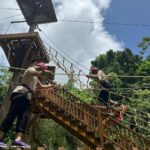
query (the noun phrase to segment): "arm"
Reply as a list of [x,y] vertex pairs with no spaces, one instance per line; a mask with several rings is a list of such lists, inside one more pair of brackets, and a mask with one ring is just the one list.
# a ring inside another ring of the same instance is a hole
[[40,80],[38,78],[38,87],[41,88],[49,88],[54,86],[51,84],[46,85],[42,84]]
[[48,92],[55,92],[57,88],[54,84],[43,85],[39,79],[38,80],[38,85],[37,85],[39,90],[42,95],[46,95],[50,93]]
[[98,78],[97,74],[93,75],[95,74],[89,74],[91,75],[86,75],[86,77],[94,79],[94,78]]
[[38,71],[33,67],[29,67],[25,72],[25,74],[30,75],[37,76],[41,76],[42,72],[43,71]]
[[31,67],[27,69],[27,72],[32,75],[35,76],[39,77],[40,76],[44,73],[48,74],[52,74],[52,72],[48,70],[40,71],[42,70],[37,70],[33,67]]

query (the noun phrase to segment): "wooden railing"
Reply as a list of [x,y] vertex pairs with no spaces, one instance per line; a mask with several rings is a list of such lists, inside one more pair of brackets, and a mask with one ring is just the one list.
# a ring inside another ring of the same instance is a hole
[[[106,118],[108,119],[101,111],[100,109],[96,109],[89,105],[85,103],[78,98],[73,95],[66,90],[64,89],[58,88],[55,90],[40,89],[40,94],[46,98],[46,102],[50,102],[56,105],[66,113],[66,115],[70,115],[71,116],[77,120],[81,122],[80,123],[88,128],[88,130],[93,131],[97,136],[101,138],[101,141],[110,142],[119,147],[125,150],[131,150],[133,146],[135,146],[142,150],[149,150],[150,144],[150,140],[144,137],[132,130],[118,123],[119,124],[114,125],[114,126],[110,124],[104,123]],[[108,118],[112,121],[115,121],[111,118]]]
[[105,125],[104,124],[105,133],[105,137],[107,141],[112,141],[117,146],[118,146],[123,149],[128,150],[126,149],[130,150],[133,146],[137,147],[142,150],[148,150],[148,149],[150,146],[150,140],[148,139],[147,139],[141,135],[124,126],[120,124],[116,124],[115,126]]
[[[65,113],[72,116],[76,119],[80,121],[80,122],[91,130],[95,132],[99,133],[98,128],[98,110],[95,109],[83,102],[78,98],[74,96],[67,91],[63,89],[58,89],[54,92],[50,92],[52,91],[46,92],[45,93],[45,89],[43,92],[41,90],[41,94],[43,93],[46,98],[48,102],[49,100],[58,106],[65,111]],[[44,94],[47,93],[49,94]],[[74,101],[73,99],[74,97]]]

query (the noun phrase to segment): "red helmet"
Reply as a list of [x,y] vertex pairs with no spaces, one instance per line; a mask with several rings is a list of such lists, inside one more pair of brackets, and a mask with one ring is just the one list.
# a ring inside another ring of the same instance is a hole
[[36,66],[37,66],[42,70],[48,70],[48,67],[44,64],[46,63],[41,62],[39,63],[37,63]]
[[98,73],[96,72],[100,69],[99,68],[92,66],[90,69],[91,72],[94,73]]

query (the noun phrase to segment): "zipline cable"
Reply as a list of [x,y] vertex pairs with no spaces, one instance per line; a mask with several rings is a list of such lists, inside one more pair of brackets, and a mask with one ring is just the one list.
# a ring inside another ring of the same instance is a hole
[[44,31],[40,29],[39,31],[41,31],[41,32],[47,39],[48,40],[52,43],[65,55],[71,60],[72,60],[77,64],[85,69],[89,71],[89,69],[79,63],[67,54],[53,41],[47,36],[45,32],[42,32]]
[[[0,65],[1,67],[14,69],[19,70],[25,71],[26,69],[14,67],[4,66]],[[123,97],[123,95],[120,95],[110,91],[106,89],[104,90],[107,90],[111,95],[111,93],[121,97]],[[140,110],[136,110],[142,113],[147,115],[147,113]],[[133,99],[134,101],[134,99],[130,97],[126,97],[126,98]],[[58,73],[53,73],[56,74]],[[131,108],[133,107],[128,107]],[[103,86],[102,88],[104,88]],[[60,73],[60,75],[61,75],[61,74]],[[98,98],[98,97],[97,96],[97,98]]]
[[[150,27],[150,24],[145,24],[131,23],[124,23],[110,22],[103,22],[104,26],[105,25],[109,25],[124,26],[129,26],[144,27]],[[69,20],[65,19],[61,19],[57,21],[63,22],[76,23],[93,24],[98,24],[103,23],[99,21],[94,21],[80,20],[75,20],[67,19]]]
[[0,21],[2,21],[12,18],[23,15],[21,14],[16,14],[18,15],[13,15],[8,17],[0,18]]
[[0,8],[0,10],[17,10],[17,11],[21,9],[15,8]]

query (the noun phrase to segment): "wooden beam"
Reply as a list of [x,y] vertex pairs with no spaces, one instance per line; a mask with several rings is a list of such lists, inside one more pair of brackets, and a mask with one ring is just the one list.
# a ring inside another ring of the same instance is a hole
[[62,147],[58,147],[58,150],[64,150],[64,148]]
[[45,148],[43,147],[38,147],[37,150],[45,150]]
[[38,34],[38,32],[35,32],[31,33],[24,33],[14,34],[0,35],[0,40],[9,39],[22,39],[20,38],[26,39],[30,38],[31,39],[37,36]]
[[96,147],[96,150],[103,150],[103,148],[101,147]]
[[121,150],[121,148],[120,147],[116,147],[115,150]]
[[33,45],[34,41],[35,43],[36,38],[34,38],[31,43],[26,52],[24,59],[22,63],[22,67],[23,67],[27,64],[27,60],[31,51],[31,49]]
[[133,147],[133,150],[138,150],[138,147]]

